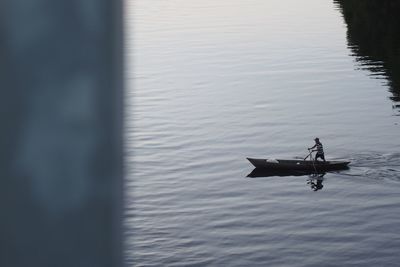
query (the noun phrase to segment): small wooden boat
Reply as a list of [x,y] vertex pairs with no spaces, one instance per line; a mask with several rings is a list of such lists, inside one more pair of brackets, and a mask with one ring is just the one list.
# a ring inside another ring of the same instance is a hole
[[324,161],[302,160],[293,160],[271,159],[263,159],[247,158],[256,168],[272,170],[277,171],[300,171],[321,172],[335,170],[347,169],[350,162],[348,161],[330,161],[322,162]]

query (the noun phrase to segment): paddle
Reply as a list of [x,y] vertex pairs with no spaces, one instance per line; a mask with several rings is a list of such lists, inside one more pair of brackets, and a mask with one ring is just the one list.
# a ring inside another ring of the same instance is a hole
[[312,161],[312,163],[315,173],[317,173],[317,170],[314,163],[314,159],[312,158],[312,154],[313,150],[312,149],[308,149],[309,153],[304,159],[305,160],[309,157],[310,157],[310,161]]
[[309,149],[308,148],[309,154],[303,159],[306,160],[309,156],[311,161],[312,159],[312,153],[313,151]]

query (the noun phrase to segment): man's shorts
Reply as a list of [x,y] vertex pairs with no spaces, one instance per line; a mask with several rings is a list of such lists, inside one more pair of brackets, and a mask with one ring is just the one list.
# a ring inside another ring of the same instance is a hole
[[323,153],[319,153],[317,152],[315,156],[315,159],[320,158],[323,160],[325,160],[324,155]]

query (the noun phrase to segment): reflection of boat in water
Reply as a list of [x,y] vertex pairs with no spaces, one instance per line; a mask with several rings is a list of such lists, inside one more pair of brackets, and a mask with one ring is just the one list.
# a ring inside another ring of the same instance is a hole
[[307,172],[311,173],[328,171],[335,170],[347,169],[350,162],[348,161],[330,161],[322,162],[324,161],[304,160],[292,160],[270,159],[262,159],[246,158],[257,168],[267,170],[285,172]]
[[[316,175],[315,171],[307,171],[291,170],[293,171],[287,170],[271,170],[263,168],[255,168],[252,172],[247,175],[247,177],[253,178],[262,177],[269,177],[278,176],[282,177],[287,176],[303,176]],[[318,175],[321,174],[325,174],[325,172],[321,173],[317,173]]]
[[262,177],[266,177],[281,176],[279,177],[288,176],[308,176],[307,183],[311,188],[313,191],[317,191],[322,189],[323,187],[322,183],[324,179],[323,178],[326,173],[327,172],[321,172],[317,173],[309,171],[287,171],[271,170],[260,168],[255,168],[251,173],[246,176],[252,178]]

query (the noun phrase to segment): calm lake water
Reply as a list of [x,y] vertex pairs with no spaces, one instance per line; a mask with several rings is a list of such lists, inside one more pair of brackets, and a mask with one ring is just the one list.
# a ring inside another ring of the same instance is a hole
[[[400,266],[400,115],[392,73],[386,63],[362,54],[362,43],[353,42],[338,3],[328,0],[250,0],[201,0],[126,0],[126,23],[127,82],[126,103],[126,262],[131,266]],[[322,189],[315,192],[307,182],[308,176],[263,177],[253,178],[245,177],[254,169],[245,157],[274,158],[304,157],[317,135],[324,145],[327,159],[348,159],[352,162],[349,170],[324,175]]]

